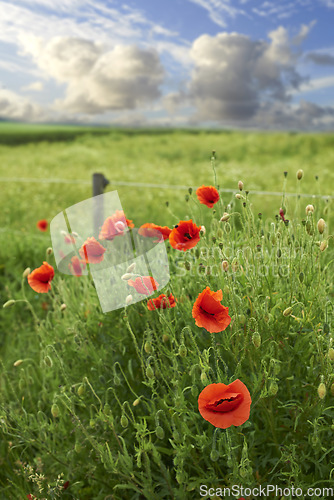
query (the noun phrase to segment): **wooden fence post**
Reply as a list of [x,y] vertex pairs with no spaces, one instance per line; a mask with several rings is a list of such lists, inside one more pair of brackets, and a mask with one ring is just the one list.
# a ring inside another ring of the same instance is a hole
[[99,173],[94,173],[92,181],[93,199],[93,216],[94,234],[95,238],[98,238],[100,228],[104,221],[103,200],[103,196],[101,196],[96,199],[93,198],[103,194],[105,187],[109,184],[109,180],[106,179],[103,174]]

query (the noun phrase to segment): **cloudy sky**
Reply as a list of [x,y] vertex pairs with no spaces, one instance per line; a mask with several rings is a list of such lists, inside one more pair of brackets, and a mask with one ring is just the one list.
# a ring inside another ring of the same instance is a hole
[[279,129],[334,130],[334,0],[127,0],[0,0],[0,119],[40,122],[63,122],[95,123],[134,126],[187,126]]

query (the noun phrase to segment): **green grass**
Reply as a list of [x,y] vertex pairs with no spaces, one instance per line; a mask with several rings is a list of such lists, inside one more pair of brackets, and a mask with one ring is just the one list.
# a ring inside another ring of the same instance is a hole
[[[0,302],[15,301],[13,305],[0,310],[0,499],[20,500],[33,493],[38,499],[114,500],[187,500],[199,497],[201,483],[215,488],[236,485],[252,488],[269,485],[303,488],[305,499],[307,487],[331,488],[333,480],[332,441],[334,417],[333,302],[333,247],[331,201],[308,198],[295,199],[251,194],[256,190],[327,194],[333,183],[333,135],[187,131],[113,131],[104,135],[81,134],[66,141],[49,142],[42,128],[29,143],[15,145],[15,127],[11,129],[13,145],[0,145],[0,177],[82,179],[90,182],[92,173],[102,171],[111,182],[107,190],[117,189],[127,217],[138,227],[146,221],[171,226],[188,217],[207,228],[196,247],[183,253],[166,244],[171,277],[169,285],[158,293],[173,294],[177,300],[175,308],[149,312],[146,300],[103,315],[90,276],[78,278],[58,273],[53,256],[45,253],[51,242],[49,234],[39,232],[35,223],[44,217],[50,221],[59,211],[91,196],[90,184],[5,183],[1,199]],[[200,416],[197,403],[200,392],[210,383],[230,383],[238,378],[247,386],[252,398],[250,418],[242,425],[219,430]],[[206,287],[223,292],[222,304],[229,308],[231,322],[225,331],[213,334],[197,326],[191,312],[196,298]],[[117,181],[195,186],[215,183],[210,159],[213,148],[217,153],[216,169],[219,187],[235,189],[235,193],[223,193],[214,210],[198,203],[195,192],[173,189],[165,190],[112,185]],[[37,269],[45,259],[56,268],[50,293],[36,294],[21,275],[25,268]],[[240,178],[250,193],[238,201],[235,196]],[[289,224],[276,217],[284,204]],[[322,235],[316,227],[320,217],[328,224]],[[225,210],[232,214],[227,222],[219,222]],[[305,177],[297,182],[296,171],[302,167]],[[305,205],[313,203],[315,211],[306,215]],[[222,271],[221,260],[228,261],[228,271]],[[326,500],[330,495],[324,491],[317,497]]]

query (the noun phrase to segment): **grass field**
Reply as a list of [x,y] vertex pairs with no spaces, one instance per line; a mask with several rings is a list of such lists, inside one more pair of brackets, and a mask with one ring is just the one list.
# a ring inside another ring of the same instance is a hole
[[[251,488],[272,485],[302,488],[304,498],[316,498],[306,489],[319,488],[317,498],[328,500],[333,482],[334,375],[333,314],[333,237],[334,135],[325,134],[195,131],[144,131],[25,126],[0,123],[0,172],[1,194],[0,227],[0,299],[5,306],[0,315],[0,498],[5,500],[71,498],[77,500],[143,500],[213,498],[201,485],[213,486],[216,498],[254,498],[255,493],[240,491],[223,496],[219,489],[236,485]],[[91,276],[67,276],[56,270],[49,231],[41,232],[35,225],[43,218],[49,222],[61,211],[91,196],[91,174],[103,172],[110,182],[106,191],[117,190],[126,216],[138,227],[147,222],[173,227],[190,218],[205,229],[194,242],[194,247],[184,252],[174,247],[171,239],[165,243],[171,278],[167,286],[154,294],[174,295],[176,307],[149,310],[147,297],[128,284],[120,284],[141,301],[103,315]],[[204,408],[220,422],[234,422],[225,428],[211,423],[199,412],[198,397],[211,384],[231,384],[238,379],[247,387],[251,397],[250,413],[240,425],[238,412],[246,397],[240,388],[221,393]],[[210,325],[218,313],[210,301],[203,305],[200,325],[193,306],[207,287],[214,293],[216,308],[228,307],[230,323],[214,333]],[[26,268],[38,269],[46,260],[55,270],[48,293],[37,293],[28,285]],[[211,208],[200,203],[193,188],[205,184],[233,190]],[[120,185],[116,182],[186,186],[182,189]],[[257,190],[286,193],[282,196],[252,193]],[[77,183],[45,182],[40,179],[82,181]],[[299,168],[305,173],[300,181],[295,177]],[[283,206],[287,223],[278,214]],[[315,210],[306,212],[305,207],[311,203]],[[242,192],[238,188],[239,179],[245,184]],[[293,498],[284,492],[276,498]],[[301,197],[289,197],[287,193],[299,193]],[[312,198],[312,193],[326,198]]]

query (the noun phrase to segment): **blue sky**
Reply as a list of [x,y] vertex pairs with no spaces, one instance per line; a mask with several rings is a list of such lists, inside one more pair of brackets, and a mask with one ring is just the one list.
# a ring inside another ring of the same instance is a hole
[[96,123],[129,126],[190,126],[228,128],[325,130],[334,130],[334,0],[131,0],[124,2],[117,0],[14,0],[0,0],[0,118],[36,122],[61,122]]

